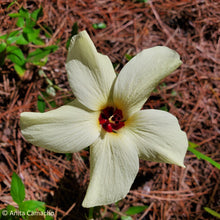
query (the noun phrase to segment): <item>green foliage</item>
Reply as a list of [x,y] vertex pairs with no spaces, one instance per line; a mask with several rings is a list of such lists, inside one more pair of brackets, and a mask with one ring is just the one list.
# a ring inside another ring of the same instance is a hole
[[72,159],[72,153],[67,153],[65,154],[66,156],[67,161],[71,161]]
[[51,220],[53,219],[52,215],[55,213],[51,212],[46,212],[46,208],[44,202],[34,200],[30,200],[24,201],[25,197],[25,187],[22,181],[16,173],[13,173],[12,177],[11,186],[11,195],[13,200],[17,203],[18,207],[18,208],[15,207],[11,205],[9,205],[4,209],[0,210],[0,219],[3,220],[20,220],[18,219],[30,220],[35,216],[42,216],[46,215],[46,220]]
[[103,29],[107,27],[107,25],[103,22],[98,23],[92,24],[92,27],[95,29]]
[[56,92],[54,87],[50,85],[48,85],[46,89],[46,93],[51,96],[55,96],[56,94]]
[[213,216],[219,219],[220,219],[220,213],[217,212],[207,207],[204,207],[204,210]]
[[21,49],[15,46],[8,46],[6,50],[7,54],[7,58],[11,60],[14,63],[20,66],[23,66],[25,63],[25,59],[23,53]]
[[[32,52],[28,54],[27,58],[27,62],[33,63],[33,64],[42,66],[41,62],[43,58],[44,58],[48,55],[53,52],[57,49],[57,46],[53,45],[51,46],[50,46],[43,48],[38,48]],[[44,65],[45,65],[44,61],[43,64]]]
[[45,203],[40,201],[32,200],[26,200],[28,201],[24,201],[19,207],[19,209],[22,213],[23,211],[27,216],[27,213],[33,212],[37,210],[42,211],[44,210]]
[[[46,46],[44,40],[40,37],[44,33],[47,38],[51,37],[48,27],[44,27],[38,23],[38,19],[43,15],[43,9],[39,8],[30,13],[27,9],[21,7],[17,13],[13,13],[9,14],[10,17],[17,19],[16,22],[17,29],[7,34],[0,36],[0,66],[4,65],[6,59],[10,60],[14,65],[14,69],[21,78],[23,76],[26,70],[26,64],[30,63],[34,65],[43,66],[46,64],[48,55],[56,51],[58,47],[56,45]],[[38,49],[31,50],[32,45],[38,46]]]
[[15,4],[17,0],[13,0],[13,2],[11,2],[7,8],[8,9],[13,5]]
[[3,42],[4,43],[0,44],[0,53],[4,51],[5,49],[6,51],[7,44]]
[[190,141],[188,141],[189,145],[191,148],[195,148],[200,147],[200,146]]
[[167,111],[168,113],[169,109],[168,111],[168,106],[165,104],[164,106],[160,107],[160,110]]
[[38,95],[37,107],[40,113],[41,111],[41,113],[45,112],[46,104],[43,98],[41,97],[43,96]]
[[141,213],[146,209],[149,207],[147,206],[131,206],[133,207],[129,207],[127,211],[125,211],[126,216],[121,216],[121,220],[131,220],[134,219],[130,216]]
[[23,201],[25,197],[25,188],[23,183],[19,177],[16,173],[13,173],[12,178],[11,186],[11,190],[10,192],[13,199],[17,204],[21,204]]
[[132,217],[130,216],[123,216],[122,215],[121,220],[132,220]]
[[126,210],[125,214],[130,215],[134,215],[142,212],[149,207],[147,206],[131,206],[133,207],[129,207],[127,211]]
[[66,44],[66,48],[68,49],[70,44],[70,42],[73,36],[77,34],[78,34],[78,26],[77,22],[75,22],[72,27],[71,34],[71,35],[68,40]]
[[[55,96],[56,92],[54,88],[55,87],[49,86],[48,86],[46,90],[46,92],[41,92],[41,95],[38,95],[37,107],[40,113],[41,111],[41,113],[45,112],[45,111],[47,107],[46,108],[46,103],[48,103],[52,108],[56,108],[57,107],[55,102],[52,98],[51,100],[51,96]],[[53,94],[50,94],[48,91],[48,89],[53,89]]]
[[141,3],[147,3],[149,1],[147,0],[137,0],[134,2]]
[[61,90],[63,89],[53,83],[46,75],[44,71],[41,68],[38,73],[40,77],[43,77],[48,85],[46,89],[46,92],[41,92],[41,95],[38,95],[38,99],[37,104],[38,110],[43,113],[44,112],[45,112],[46,107],[46,103],[47,103],[53,108],[57,107],[55,101],[52,99],[51,98],[55,96],[56,96],[56,92],[57,90]]
[[207,161],[213,165],[214,166],[218,168],[219,170],[220,168],[220,164],[217,162],[213,160],[209,157],[196,150],[195,148],[199,146],[194,143],[190,142],[189,143],[188,151],[193,152],[191,153],[195,154],[198,159],[202,159]]
[[[126,211],[122,213],[118,205],[118,202],[116,202],[115,205],[115,212],[112,213],[112,217],[110,218],[107,217],[103,219],[109,220],[119,220],[117,219],[126,220],[131,220],[133,219],[132,216],[133,215],[139,214],[145,211],[148,207],[149,206],[133,206],[128,208],[127,211]],[[99,206],[101,207],[93,207],[88,210],[89,211],[87,219],[90,220],[94,219],[98,219],[105,213],[105,209],[102,208],[104,207]],[[124,215],[119,215],[122,214]],[[102,219],[104,218],[100,218]]]
[[135,56],[130,55],[126,53],[125,56],[125,58],[129,61]]

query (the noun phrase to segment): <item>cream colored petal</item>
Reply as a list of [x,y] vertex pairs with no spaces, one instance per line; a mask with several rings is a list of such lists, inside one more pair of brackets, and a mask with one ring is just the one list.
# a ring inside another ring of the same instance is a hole
[[118,108],[123,110],[125,117],[129,117],[131,115],[135,112],[141,109],[141,108],[148,98],[150,94],[160,81],[171,73],[181,65],[181,61],[178,53],[166,47],[162,46],[159,46],[144,50],[138,54],[127,63],[121,71],[115,83],[113,94],[113,100],[115,104]]
[[139,167],[139,162],[138,157],[137,150],[135,146],[126,136],[117,134],[110,133],[106,133],[105,137],[97,139],[96,143],[91,146],[91,158],[90,165],[91,172],[90,177],[91,175],[89,186],[84,200],[82,205],[85,207],[91,207],[110,204],[124,198],[128,192],[137,174]]
[[133,139],[137,145],[139,152],[140,157],[146,160],[174,164],[184,167],[184,159],[188,146],[188,142],[186,134],[181,130],[176,117],[169,113],[164,111],[156,110],[141,110],[133,115],[129,120],[126,125],[126,129],[125,131],[129,133],[128,136]]
[[98,53],[92,41],[88,35],[86,31],[82,31],[77,35],[72,38],[68,53],[66,67],[68,75],[70,85],[76,98],[83,104],[92,110],[99,110],[104,107],[109,100],[110,102],[110,94],[113,82],[116,76],[112,64],[110,60],[107,56]]
[[77,99],[69,104],[61,107],[57,109],[49,111],[45,113],[39,113],[27,112],[21,113],[20,122],[21,129],[22,133],[26,140],[34,145],[50,150],[55,152],[66,153],[76,152],[90,145],[97,139],[100,134],[100,127],[98,124],[98,112],[92,112],[79,103]]

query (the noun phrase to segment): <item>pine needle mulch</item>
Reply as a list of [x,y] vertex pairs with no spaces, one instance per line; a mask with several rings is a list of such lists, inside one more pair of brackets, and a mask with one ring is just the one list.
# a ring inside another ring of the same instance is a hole
[[[39,20],[39,24],[45,24],[53,30],[53,34],[47,45],[55,44],[58,40],[59,49],[49,56],[48,63],[42,68],[50,80],[64,90],[56,92],[56,96],[51,98],[59,107],[66,101],[74,98],[70,91],[64,66],[67,52],[65,45],[70,35],[73,24],[77,22],[79,30],[86,29],[100,52],[109,56],[115,65],[117,73],[127,61],[125,54],[134,55],[143,49],[157,45],[165,45],[177,51],[181,56],[183,64],[175,73],[163,80],[146,103],[145,108],[163,109],[169,111],[178,118],[182,129],[186,132],[190,141],[200,146],[196,149],[219,163],[220,123],[220,113],[219,109],[220,101],[220,43],[219,39],[220,31],[220,5],[217,0],[195,1],[178,0],[152,1],[145,3],[117,0],[113,1],[95,0],[66,1],[62,0],[28,1],[17,1],[31,11],[42,5],[44,16]],[[10,183],[13,170],[19,174],[26,186],[26,199],[32,199],[45,201],[49,208],[55,212],[55,219],[84,219],[88,214],[88,210],[82,208],[81,204],[89,181],[89,156],[86,150],[73,154],[71,160],[67,160],[66,155],[53,153],[26,143],[22,137],[19,127],[19,114],[24,111],[38,111],[37,104],[38,95],[45,91],[47,84],[44,78],[38,75],[38,68],[31,66],[21,80],[12,69],[12,65],[9,61],[0,71],[0,196],[0,210],[9,204],[14,205],[10,193]],[[208,207],[220,213],[219,182],[219,170],[206,161],[197,158],[192,153],[188,152],[185,161],[186,169],[171,165],[141,161],[139,173],[128,196],[118,204],[119,209],[114,205],[105,206],[101,209],[103,217],[112,217],[113,211],[122,217],[129,206],[149,205],[143,213],[133,216],[133,219],[216,219],[205,211],[203,207]],[[15,28],[15,20],[6,15],[19,9],[15,3],[7,12],[7,7],[11,1],[3,0],[0,5],[0,33],[3,34]],[[105,22],[107,27],[101,30],[93,28],[91,24]],[[47,110],[53,108],[47,100]]]

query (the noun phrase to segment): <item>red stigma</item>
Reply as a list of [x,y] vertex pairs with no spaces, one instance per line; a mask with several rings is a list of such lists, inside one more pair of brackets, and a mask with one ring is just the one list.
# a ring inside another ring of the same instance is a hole
[[124,126],[124,123],[122,111],[118,109],[114,109],[113,107],[107,107],[101,111],[101,113],[99,117],[99,123],[102,125],[103,129],[107,131],[108,132],[114,132]]

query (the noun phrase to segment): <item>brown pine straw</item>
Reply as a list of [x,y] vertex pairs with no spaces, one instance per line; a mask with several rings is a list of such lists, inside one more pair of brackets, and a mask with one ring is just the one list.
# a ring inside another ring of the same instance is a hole
[[[57,91],[56,96],[46,100],[47,110],[52,109],[49,101],[55,101],[57,107],[74,98],[70,90],[64,65],[66,58],[67,50],[65,46],[70,34],[73,25],[76,21],[80,30],[86,29],[97,47],[98,51],[109,56],[111,60],[116,66],[116,72],[120,71],[127,61],[124,54],[135,55],[143,49],[158,45],[165,45],[177,51],[181,56],[183,63],[176,72],[162,81],[143,108],[166,109],[177,117],[182,128],[187,134],[190,141],[200,145],[198,150],[216,161],[220,162],[219,152],[220,134],[220,97],[220,37],[220,5],[218,0],[193,1],[183,0],[176,1],[168,0],[157,0],[146,3],[137,3],[133,0],[124,1],[120,0],[111,1],[97,0],[70,0],[36,1],[18,0],[19,4],[31,11],[43,6],[44,15],[38,22],[39,26],[47,25],[53,30],[52,38],[46,40],[46,45],[54,45],[59,38],[59,49],[49,56],[48,63],[43,68],[45,75],[63,90]],[[32,199],[45,201],[49,209],[55,212],[54,219],[84,219],[88,214],[88,210],[82,208],[81,204],[89,181],[89,153],[85,150],[75,154],[69,162],[63,154],[56,154],[31,145],[22,138],[19,126],[19,114],[24,111],[37,111],[37,96],[46,90],[47,83],[38,73],[39,68],[28,65],[28,70],[21,80],[14,71],[11,63],[6,61],[5,67],[0,68],[0,189],[0,210],[8,205],[15,205],[10,195],[10,184],[13,171],[19,174],[25,184],[26,192],[26,199]],[[101,217],[94,216],[94,219],[112,218],[114,212],[122,216],[129,207],[148,205],[147,209],[143,212],[132,216],[133,219],[215,219],[203,209],[208,207],[220,213],[219,200],[219,170],[206,161],[197,159],[195,155],[188,152],[185,161],[186,169],[171,165],[141,161],[139,172],[130,192],[125,199],[119,202],[118,207],[114,205],[106,206],[100,209]],[[8,33],[15,28],[15,20],[6,15],[17,12],[19,6],[15,4],[7,10],[10,0],[0,0],[0,35]],[[107,27],[101,30],[95,30],[91,24],[105,22]],[[34,45],[30,45],[30,50],[35,49]]]

